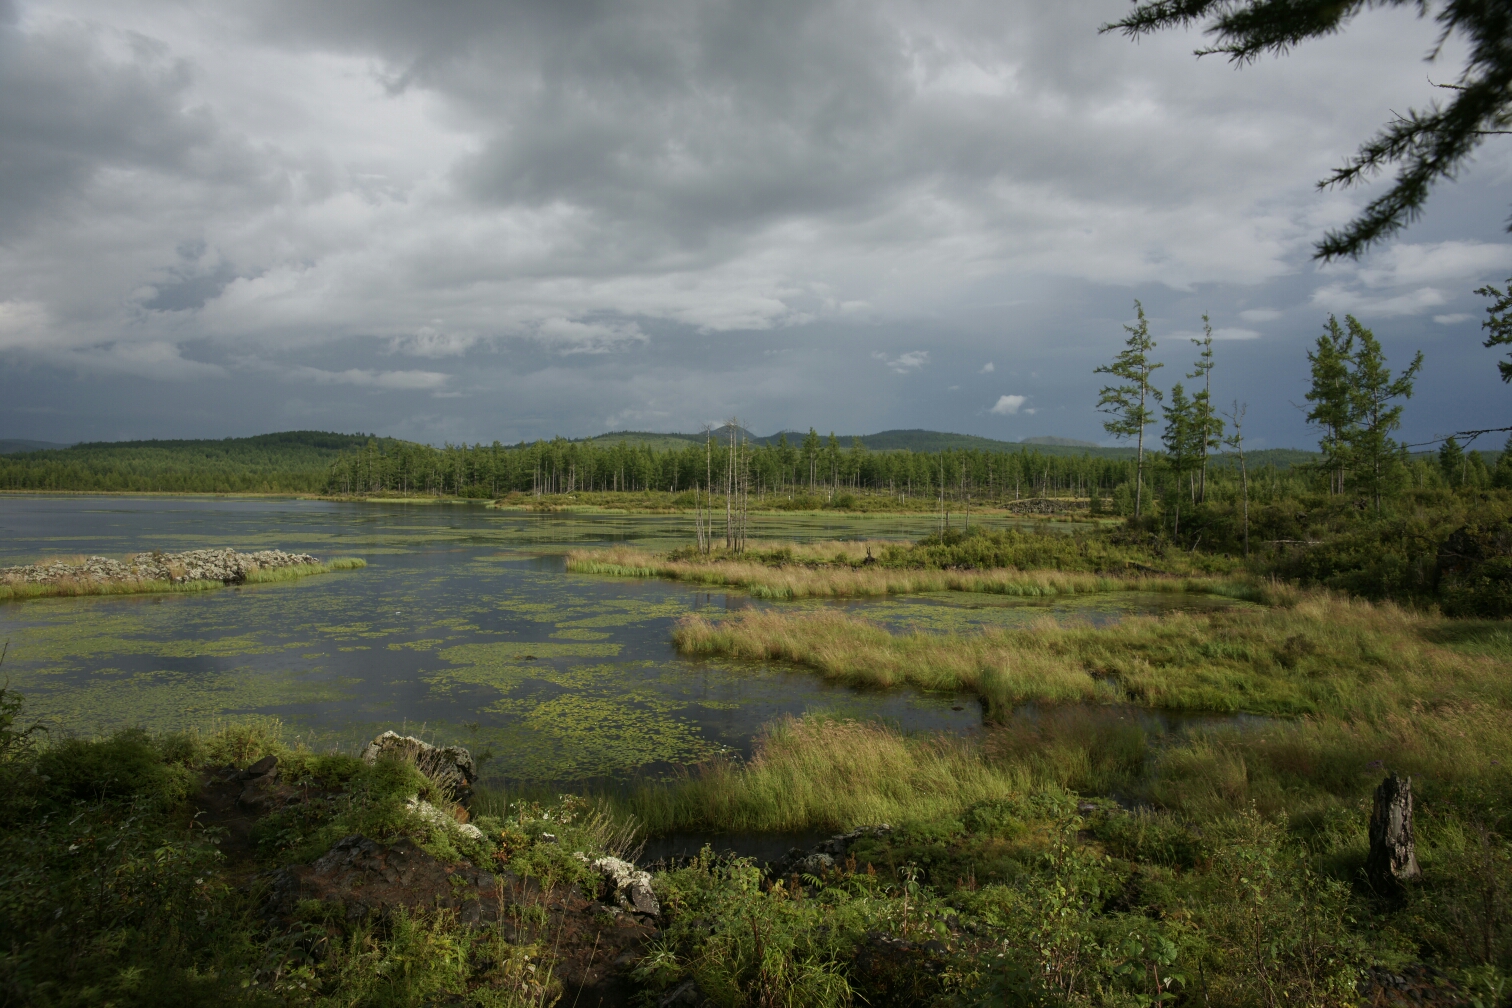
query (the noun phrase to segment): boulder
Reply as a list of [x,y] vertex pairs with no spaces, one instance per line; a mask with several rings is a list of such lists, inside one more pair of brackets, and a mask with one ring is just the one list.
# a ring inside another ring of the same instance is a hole
[[648,916],[656,916],[661,912],[651,884],[650,873],[637,869],[634,864],[615,857],[603,857],[591,862],[589,866],[604,876],[610,887],[610,897],[624,909]]
[[392,731],[386,731],[368,744],[361,757],[366,763],[374,763],[381,757],[390,757],[412,762],[418,770],[452,796],[453,800],[465,807],[471,798],[477,775],[475,762],[467,749],[456,746],[436,747],[410,736],[401,736]]
[[245,770],[235,773],[233,780],[244,784],[236,803],[245,810],[260,814],[269,811],[277,802],[274,792],[278,779],[277,760],[275,756],[267,755]]
[[406,806],[421,818],[437,827],[448,830],[455,829],[468,839],[479,840],[484,838],[482,831],[469,823],[458,823],[455,819],[425,800],[412,797],[406,800]]

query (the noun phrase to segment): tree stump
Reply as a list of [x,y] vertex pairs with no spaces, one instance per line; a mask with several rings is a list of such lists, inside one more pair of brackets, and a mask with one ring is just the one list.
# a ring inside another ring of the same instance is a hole
[[1413,809],[1410,777],[1403,779],[1392,773],[1376,789],[1369,824],[1369,850],[1366,863],[1367,877],[1378,892],[1395,894],[1400,892],[1407,881],[1418,878],[1421,872],[1415,857],[1412,815]]

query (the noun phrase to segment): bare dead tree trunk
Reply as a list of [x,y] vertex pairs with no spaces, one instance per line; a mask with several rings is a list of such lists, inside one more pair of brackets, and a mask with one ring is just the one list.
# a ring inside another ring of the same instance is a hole
[[1415,855],[1412,814],[1411,778],[1402,779],[1392,773],[1376,789],[1369,824],[1369,848],[1366,864],[1367,875],[1372,885],[1381,893],[1399,893],[1406,882],[1418,878],[1421,874]]

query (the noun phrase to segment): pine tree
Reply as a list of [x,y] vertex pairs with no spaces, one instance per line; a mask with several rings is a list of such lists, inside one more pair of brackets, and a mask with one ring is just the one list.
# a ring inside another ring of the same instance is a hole
[[1305,397],[1314,407],[1305,415],[1308,422],[1322,428],[1320,450],[1324,457],[1319,466],[1329,474],[1329,493],[1341,493],[1349,463],[1346,434],[1354,422],[1354,406],[1350,397],[1349,368],[1353,352],[1353,338],[1340,327],[1335,316],[1330,315],[1323,335],[1319,337],[1314,350],[1307,355],[1311,364],[1312,386]]
[[1228,415],[1233,431],[1224,441],[1224,445],[1237,453],[1240,465],[1243,508],[1243,541],[1245,558],[1249,556],[1249,533],[1248,510],[1249,487],[1243,449],[1242,422],[1247,409],[1247,404],[1240,404],[1235,400],[1232,410]]
[[1202,349],[1194,370],[1187,378],[1202,378],[1203,388],[1194,394],[1193,401],[1197,425],[1197,435],[1200,440],[1201,461],[1196,496],[1198,502],[1205,501],[1206,480],[1209,452],[1222,445],[1223,423],[1215,414],[1211,401],[1211,371],[1215,365],[1212,348],[1213,336],[1209,317],[1205,312],[1202,317],[1204,328],[1204,339],[1191,341]]
[[[1495,299],[1494,303],[1487,308],[1488,319],[1481,324],[1489,334],[1483,345],[1488,348],[1500,345],[1512,344],[1512,278],[1508,278],[1506,292],[1490,284],[1476,290],[1475,293]],[[1498,361],[1497,366],[1503,383],[1512,383],[1512,361]]]
[[1364,328],[1353,316],[1345,316],[1349,335],[1359,345],[1352,356],[1348,385],[1354,421],[1344,435],[1349,455],[1356,462],[1356,481],[1371,497],[1377,512],[1394,473],[1399,466],[1398,444],[1388,435],[1399,427],[1403,405],[1391,405],[1393,400],[1411,398],[1415,377],[1423,364],[1423,354],[1419,351],[1409,366],[1395,378],[1387,367],[1382,348],[1369,329]]
[[1103,423],[1105,430],[1117,439],[1137,438],[1137,444],[1134,518],[1140,518],[1142,497],[1144,428],[1154,421],[1154,411],[1149,405],[1150,400],[1160,401],[1164,396],[1150,382],[1153,371],[1164,365],[1150,361],[1149,355],[1156,345],[1149,335],[1148,323],[1140,301],[1135,300],[1137,323],[1122,327],[1129,335],[1125,349],[1116,356],[1112,364],[1095,369],[1094,373],[1106,373],[1123,380],[1123,384],[1106,386],[1101,391],[1097,409],[1114,418]]
[[820,437],[812,426],[802,442],[801,455],[808,477],[810,492],[814,489],[820,445]]
[[1446,482],[1450,487],[1457,488],[1463,485],[1464,480],[1465,456],[1455,437],[1450,436],[1441,447],[1438,454],[1438,461],[1441,472]]
[[1183,477],[1201,466],[1206,442],[1204,423],[1195,400],[1188,398],[1182,384],[1178,382],[1171,388],[1169,405],[1162,406],[1167,423],[1161,437],[1167,453],[1167,461],[1176,478],[1174,537],[1179,536],[1180,509]]
[[1492,475],[1492,485],[1497,488],[1512,489],[1512,435],[1510,435],[1499,457]]

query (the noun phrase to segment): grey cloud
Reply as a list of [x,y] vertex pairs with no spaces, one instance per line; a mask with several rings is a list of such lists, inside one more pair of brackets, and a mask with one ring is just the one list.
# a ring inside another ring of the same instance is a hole
[[[0,16],[0,342],[9,362],[143,374],[201,383],[251,382],[275,399],[312,386],[373,428],[372,401],[428,404],[392,414],[393,431],[446,436],[586,432],[600,423],[682,426],[735,411],[803,427],[807,409],[899,427],[978,423],[982,401],[936,394],[995,359],[1037,376],[1017,391],[1039,404],[1081,402],[1133,296],[1166,304],[1170,328],[1191,328],[1206,308],[1248,376],[1275,373],[1290,338],[1281,320],[1341,309],[1425,325],[1431,299],[1463,300],[1470,273],[1503,267],[1494,227],[1421,238],[1351,272],[1316,274],[1305,261],[1310,238],[1352,211],[1354,197],[1316,196],[1311,181],[1379,124],[1382,103],[1408,105],[1430,93],[1419,61],[1433,26],[1377,11],[1341,38],[1240,71],[1189,56],[1195,40],[1174,35],[1135,46],[1094,30],[1127,5],[950,0],[938,4],[665,0],[328,4],[239,0],[183,6],[124,0],[37,0]],[[857,364],[917,374],[925,363],[939,385],[905,396],[842,393]],[[447,371],[398,369],[393,356],[456,362]],[[1096,417],[1077,414],[1062,434],[1096,437]]]

